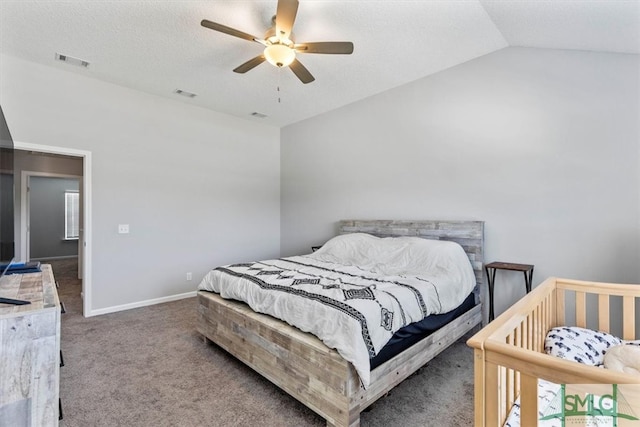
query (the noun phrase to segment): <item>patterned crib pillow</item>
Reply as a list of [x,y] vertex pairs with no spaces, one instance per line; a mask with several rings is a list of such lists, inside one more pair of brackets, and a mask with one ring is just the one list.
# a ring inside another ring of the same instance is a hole
[[593,366],[602,366],[604,362],[604,355],[609,348],[622,344],[623,341],[611,334],[578,327],[557,327],[551,329],[547,334],[545,341],[545,353],[567,360],[575,361],[581,363]]

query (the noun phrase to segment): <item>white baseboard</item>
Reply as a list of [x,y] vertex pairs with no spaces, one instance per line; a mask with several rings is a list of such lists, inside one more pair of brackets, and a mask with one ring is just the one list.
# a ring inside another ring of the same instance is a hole
[[197,291],[194,291],[185,293],[153,299],[136,302],[127,304],[109,307],[100,309],[92,310],[89,314],[85,313],[85,317],[89,317],[106,314],[138,308],[157,304],[179,300],[196,296]]
[[44,262],[52,260],[76,259],[78,259],[78,255],[68,255],[66,256],[45,257],[37,258],[30,258],[30,261],[37,261]]

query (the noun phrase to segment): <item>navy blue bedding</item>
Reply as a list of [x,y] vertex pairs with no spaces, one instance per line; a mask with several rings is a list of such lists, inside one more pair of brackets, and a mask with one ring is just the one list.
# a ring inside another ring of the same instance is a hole
[[473,291],[460,306],[449,312],[441,314],[429,316],[418,322],[415,322],[397,331],[390,340],[381,350],[377,355],[370,359],[370,369],[372,370],[383,363],[405,350],[437,330],[474,307],[475,305],[475,299]]

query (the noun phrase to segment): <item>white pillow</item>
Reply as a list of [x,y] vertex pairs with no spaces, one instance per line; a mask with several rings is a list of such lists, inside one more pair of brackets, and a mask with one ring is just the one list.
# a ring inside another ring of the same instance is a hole
[[545,353],[567,360],[575,361],[581,363],[593,366],[601,366],[604,362],[604,356],[608,349],[623,343],[623,341],[611,334],[578,327],[557,327],[551,329],[547,334],[545,341]]
[[629,344],[623,344],[610,348],[604,356],[604,367],[608,369],[633,375],[640,375],[640,346]]
[[454,242],[448,241],[427,239],[416,237],[392,237],[380,238],[364,233],[352,233],[334,237],[326,243],[319,249],[308,256],[318,260],[339,264],[357,266],[361,269],[384,275],[427,276],[445,274],[455,274],[463,280],[467,280],[475,285],[475,275],[469,259],[462,246]]

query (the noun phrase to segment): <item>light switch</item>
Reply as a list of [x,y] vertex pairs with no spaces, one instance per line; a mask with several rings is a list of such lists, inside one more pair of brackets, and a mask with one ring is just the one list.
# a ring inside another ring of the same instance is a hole
[[121,234],[128,234],[129,232],[129,224],[119,224],[118,227],[118,233]]

